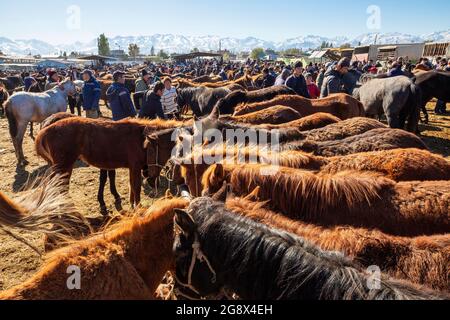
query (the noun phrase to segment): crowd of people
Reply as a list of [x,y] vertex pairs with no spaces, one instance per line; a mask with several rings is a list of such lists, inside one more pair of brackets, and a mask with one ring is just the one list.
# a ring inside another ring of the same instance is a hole
[[[122,65],[106,66],[99,69],[92,68],[81,71],[75,68],[64,70],[41,70],[38,74],[42,77],[46,77],[45,90],[52,88],[63,77],[69,77],[73,80],[82,80],[84,84],[81,104],[88,118],[97,118],[101,115],[99,105],[101,94],[101,88],[97,79],[100,73],[111,73],[114,82],[107,91],[107,96],[113,116],[116,121],[129,117],[173,119],[177,117],[180,110],[176,102],[177,92],[169,75],[182,74],[189,74],[194,77],[207,76],[218,76],[224,81],[238,79],[247,74],[252,76],[262,74],[261,81],[256,85],[261,89],[273,86],[286,85],[303,97],[313,99],[324,98],[332,94],[344,92],[351,95],[363,74],[379,75],[381,72],[383,77],[411,76],[413,69],[450,71],[450,61],[444,58],[437,58],[433,63],[426,58],[422,58],[416,65],[401,57],[394,61],[388,61],[383,65],[378,61],[356,61],[352,62],[346,57],[337,62],[319,63],[310,63],[306,66],[300,61],[290,65],[280,62],[262,62],[249,59],[245,62],[227,63],[217,59],[204,60],[200,59],[186,63],[176,64],[146,64],[135,84],[136,92],[133,98],[129,89],[125,86],[126,66]],[[28,73],[22,73],[26,92],[37,81]],[[436,114],[444,114],[446,110],[446,102],[438,101],[435,110]],[[76,101],[69,101],[71,112],[75,112]],[[78,114],[82,115],[78,104]]]

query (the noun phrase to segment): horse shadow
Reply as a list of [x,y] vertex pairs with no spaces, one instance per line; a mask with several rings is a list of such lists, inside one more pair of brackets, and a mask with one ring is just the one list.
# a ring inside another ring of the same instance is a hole
[[16,173],[13,184],[13,192],[20,192],[32,182],[39,182],[50,170],[51,166],[47,165],[38,168],[31,172],[27,171],[26,167],[17,165],[16,169]]

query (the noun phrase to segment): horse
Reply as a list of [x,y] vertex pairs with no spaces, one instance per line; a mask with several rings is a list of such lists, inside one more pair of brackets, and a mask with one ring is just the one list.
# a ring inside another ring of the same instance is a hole
[[426,108],[427,103],[433,98],[436,98],[442,101],[446,102],[450,102],[450,73],[448,72],[431,71],[427,72],[419,73],[415,75],[415,83],[420,89],[422,93],[421,108],[426,117],[425,123],[428,123],[429,117]]
[[389,234],[403,236],[414,236],[450,233],[449,207],[450,203],[450,181],[418,181],[396,182],[374,172],[341,171],[336,174],[314,173],[307,171],[283,167],[277,167],[257,164],[243,165],[239,167],[215,164],[205,172],[202,179],[203,195],[210,195],[220,190],[224,182],[231,184],[232,190],[237,196],[246,196],[256,188],[261,187],[261,201],[269,201],[269,207],[291,218],[300,219],[305,222],[319,224],[323,226],[339,226],[346,225],[365,228],[374,228]]
[[10,97],[5,106],[6,115],[8,120],[10,133],[16,153],[17,160],[19,165],[23,165],[28,163],[24,157],[22,144],[28,123],[33,122],[41,123],[49,116],[56,113],[66,111],[67,107],[67,100],[69,95],[75,94],[76,88],[73,82],[67,79],[53,89],[42,93],[29,93],[27,92],[17,93]]
[[272,125],[280,125],[288,123],[302,118],[301,114],[291,108],[287,107],[279,106],[275,106],[262,111],[257,112],[241,116],[223,116],[221,119],[225,121],[231,121],[237,123],[241,123],[255,125],[271,124]]
[[229,94],[231,90],[227,88],[213,88],[199,87],[190,88],[180,89],[177,90],[177,103],[181,109],[189,105],[193,112],[196,117],[201,117],[209,115],[218,101]]
[[194,196],[200,196],[201,192],[202,178],[207,169],[212,165],[213,159],[218,163],[239,167],[244,164],[258,163],[300,169],[309,170],[326,174],[334,174],[344,171],[368,171],[381,173],[386,177],[397,182],[404,181],[423,181],[450,180],[450,164],[442,157],[423,150],[413,149],[398,149],[376,152],[359,153],[346,156],[340,156],[329,158],[317,156],[299,151],[270,152],[269,150],[254,148],[241,148],[237,146],[223,145],[208,149],[195,150],[189,155],[182,157],[175,157],[171,159],[171,164],[179,167],[181,177],[188,186]]
[[4,115],[5,111],[4,110],[3,104],[9,99],[9,94],[8,92],[3,85],[3,84],[0,83],[0,115]]
[[[155,120],[154,121],[127,119],[116,122],[80,118],[76,117],[60,121],[41,131],[36,139],[35,146],[38,155],[54,166],[55,171],[66,174],[69,182],[75,162],[79,159],[92,166],[108,171],[123,168],[129,169],[130,177],[130,204],[134,206],[140,204],[142,182],[141,173],[147,166],[154,168],[154,175],[147,177],[150,183],[154,183],[166,162],[159,163],[161,155],[166,154],[165,149],[171,150],[175,145],[174,141],[172,146],[170,138],[159,144],[155,153],[150,158],[145,148],[146,136],[161,130],[171,129],[173,131],[183,126],[184,122]],[[169,160],[169,155],[165,161]]]
[[4,85],[5,88],[11,96],[14,92],[19,90],[20,88],[24,86],[24,84],[23,79],[19,76],[8,76],[5,78],[0,78],[0,83]]
[[213,76],[213,77],[205,75],[206,76],[203,76],[192,79],[192,82],[197,83],[203,83],[205,82],[210,83],[221,82],[223,81],[221,77],[219,76]]
[[235,108],[240,104],[245,103],[250,103],[261,102],[269,100],[281,95],[296,95],[296,92],[290,88],[286,86],[275,86],[267,88],[249,92],[243,91],[236,91],[229,94],[223,98],[218,101],[216,107],[218,107],[222,114],[232,114],[235,112]]
[[[300,118],[300,119],[276,125],[266,124],[258,125],[254,127],[257,129],[276,130],[286,128],[296,128],[302,131],[308,131],[323,128],[328,126],[332,124],[335,124],[341,121],[339,118],[327,113],[317,113],[312,115]],[[237,117],[242,117],[241,115]]]
[[[388,129],[385,125],[378,121],[373,119],[363,118],[351,118],[347,120],[337,122],[321,128],[303,132],[300,128],[287,126],[278,127],[273,130],[271,126],[254,126],[250,124],[242,123],[236,123],[227,118],[221,118],[217,105],[212,113],[207,117],[199,121],[194,123],[194,133],[196,136],[200,134],[204,135],[211,129],[215,129],[224,132],[228,130],[239,130],[249,133],[262,133],[265,135],[278,134],[278,143],[285,143],[290,141],[303,140],[321,141],[340,140],[353,136],[359,135],[375,129]],[[250,141],[256,144],[257,141]],[[224,139],[229,138],[224,135]],[[230,119],[237,119],[235,117]]]
[[288,142],[281,145],[281,150],[297,150],[311,153],[318,156],[328,157],[349,155],[357,153],[407,148],[412,148],[424,150],[428,150],[428,148],[420,138],[413,134],[402,130],[385,128],[374,129],[359,135],[350,136],[342,140],[332,141],[333,140],[323,141],[319,141],[309,140]]
[[180,79],[179,78],[177,88],[180,89],[196,87],[218,88],[220,88],[225,87],[232,91],[245,90],[245,88],[241,85],[233,82],[213,83],[195,83],[188,80]]
[[[34,275],[23,283],[6,291],[0,291],[0,300],[148,300],[155,299],[155,292],[167,271],[175,269],[174,257],[172,253],[174,209],[183,209],[188,205],[188,201],[184,199],[159,200],[148,210],[137,211],[134,216],[110,227],[99,235],[93,235],[85,240],[75,241],[67,246],[57,250],[48,255],[41,269]],[[80,290],[70,290],[67,285],[68,271],[73,270],[73,266],[77,266],[82,274]]]
[[283,95],[276,97],[272,100],[258,103],[244,104],[236,108],[234,115],[236,116],[254,112],[268,108],[277,105],[281,105],[290,107],[297,111],[304,116],[311,115],[317,113],[329,113],[343,120],[355,117],[365,117],[365,112],[362,103],[347,94],[334,94],[322,99],[312,99],[312,100],[296,95]]
[[304,239],[281,230],[272,229],[248,218],[240,216],[226,210],[223,203],[213,201],[211,198],[200,198],[193,201],[187,210],[176,210],[175,219],[175,237],[174,252],[176,260],[176,295],[186,298],[201,298],[217,294],[226,288],[245,300],[356,300],[447,299],[445,294],[432,291],[405,281],[389,279],[383,273],[377,283],[377,290],[371,290],[370,277],[362,267],[339,253],[324,251]]
[[420,88],[412,80],[405,76],[380,79],[374,79],[369,81],[354,91],[353,96],[362,102],[367,116],[375,117],[379,117],[384,114],[390,127],[396,129],[405,129],[405,124],[407,130],[411,132],[417,132],[419,119],[421,95]]
[[265,202],[257,202],[257,193],[245,198],[239,198],[224,194],[228,197],[225,204],[227,209],[233,212],[244,216],[275,229],[280,229],[298,236],[327,251],[339,251],[367,268],[375,265],[388,275],[398,279],[404,279],[420,285],[424,285],[436,290],[448,291],[450,285],[448,275],[448,262],[450,258],[450,234],[439,236],[428,236],[412,238],[391,236],[375,230],[360,229],[349,227],[342,227],[326,228],[319,226],[305,223],[299,220],[293,220],[276,213],[265,208]]

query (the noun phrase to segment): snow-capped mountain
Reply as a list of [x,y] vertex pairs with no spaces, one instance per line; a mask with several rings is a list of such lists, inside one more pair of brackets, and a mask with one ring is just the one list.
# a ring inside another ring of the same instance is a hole
[[[331,38],[313,35],[301,36],[280,42],[276,42],[250,37],[241,39],[228,37],[222,38],[218,36],[187,36],[168,34],[157,34],[149,36],[119,36],[109,39],[110,47],[114,49],[122,49],[126,51],[130,43],[137,43],[143,54],[149,54],[152,46],[157,53],[160,49],[170,53],[186,53],[196,48],[202,51],[225,49],[235,52],[250,51],[254,48],[259,47],[278,50],[283,50],[293,48],[300,48],[305,50],[318,48],[324,42],[332,43],[336,47],[348,42],[353,46],[373,44],[375,40],[379,44],[393,44],[432,41],[442,42],[450,40],[450,29],[448,30],[420,36],[398,33],[392,33],[378,34],[374,33],[364,34],[352,39],[345,37],[337,37]],[[37,54],[46,55],[54,55],[64,51],[68,53],[74,51],[84,53],[97,53],[97,39],[86,43],[78,42],[67,45],[54,45],[38,40],[13,40],[0,36],[0,51],[6,54],[19,55]]]

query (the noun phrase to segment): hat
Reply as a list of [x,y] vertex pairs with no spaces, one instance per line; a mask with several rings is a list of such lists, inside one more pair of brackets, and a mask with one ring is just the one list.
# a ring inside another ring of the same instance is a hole
[[346,57],[342,58],[338,63],[338,66],[342,67],[340,68],[345,68],[345,67],[349,68],[350,66],[350,60],[347,58]]
[[297,61],[299,62],[295,63],[294,68],[303,68],[303,63],[301,61]]
[[125,72],[118,70],[120,71],[115,71],[113,74],[113,79],[116,83],[118,79],[118,78],[125,75]]
[[87,69],[83,70],[82,74],[87,74],[91,77],[92,77],[92,73],[93,74],[91,70]]

